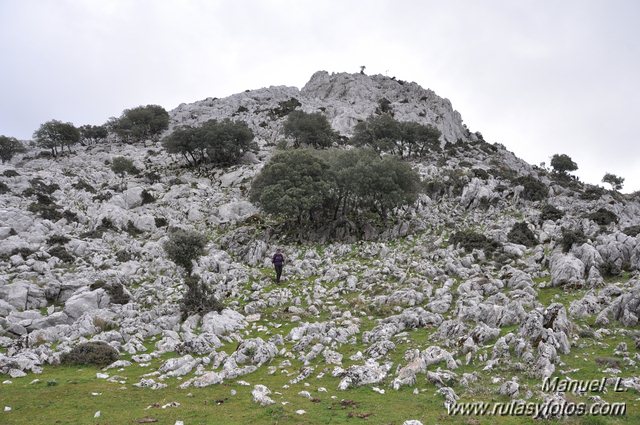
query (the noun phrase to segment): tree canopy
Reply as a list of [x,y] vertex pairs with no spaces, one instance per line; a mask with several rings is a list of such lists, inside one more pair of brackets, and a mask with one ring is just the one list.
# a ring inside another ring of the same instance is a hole
[[79,128],[81,139],[81,144],[90,143],[95,143],[103,140],[107,138],[108,134],[108,130],[105,125],[95,126],[97,125],[84,125]]
[[327,163],[307,150],[291,150],[278,153],[271,158],[254,180],[251,187],[250,200],[269,213],[296,220],[300,223],[304,220],[314,217],[314,211],[321,207],[324,201],[329,195],[332,182],[329,175],[329,167]]
[[303,145],[319,148],[326,148],[331,146],[334,142],[338,140],[338,135],[332,128],[325,115],[319,112],[311,113],[307,113],[296,109],[289,114],[284,125],[284,130],[285,136],[293,138],[295,147],[299,147]]
[[121,156],[112,158],[111,168],[114,173],[119,175],[122,178],[124,178],[124,175],[127,174],[135,175],[139,173],[139,171],[135,166],[132,160]]
[[15,138],[2,135],[0,135],[0,160],[4,163],[11,160],[15,154],[25,152],[25,148],[22,143]]
[[185,126],[177,128],[162,141],[163,147],[170,153],[182,155],[190,165],[197,165],[203,162],[207,162],[216,165],[230,165],[238,163],[244,153],[257,150],[257,144],[253,141],[254,135],[250,128],[243,122],[226,119],[222,121],[210,120],[198,127]]
[[607,172],[602,179],[602,182],[610,184],[613,190],[622,190],[625,179],[623,178]]
[[193,261],[204,254],[204,250],[207,240],[206,236],[194,231],[178,229],[169,234],[169,239],[164,243],[163,247],[168,257],[178,265],[184,268],[188,275],[191,275],[193,268]]
[[373,151],[365,149],[317,151],[309,150],[291,150],[277,153],[265,166],[253,181],[250,193],[250,199],[268,213],[274,214],[299,223],[312,222],[321,223],[371,210],[384,218],[393,208],[413,203],[417,197],[419,185],[419,178],[409,165],[397,158],[389,156],[382,158]]
[[367,120],[359,123],[355,126],[354,133],[350,144],[361,147],[367,146],[379,153],[386,152],[403,157],[409,157],[413,156],[420,157],[426,155],[430,150],[439,150],[439,140],[441,133],[438,129],[430,125],[425,125],[415,122],[402,122],[398,121],[388,114],[370,116]]
[[168,128],[170,117],[166,110],[162,107],[158,105],[146,105],[124,110],[120,117],[111,119],[108,125],[113,132],[122,140],[126,142],[137,142],[149,139],[156,139],[162,132]]
[[550,165],[554,170],[556,172],[564,175],[568,172],[577,170],[578,168],[577,164],[566,154],[555,154],[551,159]]
[[37,144],[41,147],[51,149],[51,152],[54,157],[58,155],[58,147],[63,151],[65,146],[71,151],[70,147],[80,141],[80,131],[70,122],[64,123],[57,120],[52,120],[42,124],[39,129],[35,131],[33,136]]

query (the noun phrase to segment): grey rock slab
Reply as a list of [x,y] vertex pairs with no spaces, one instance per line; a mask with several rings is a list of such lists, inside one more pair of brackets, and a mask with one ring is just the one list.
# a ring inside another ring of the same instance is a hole
[[207,313],[202,319],[202,323],[201,327],[203,332],[210,332],[217,336],[223,336],[243,329],[248,325],[243,315],[231,309],[225,309],[220,312],[213,312]]
[[76,319],[86,312],[108,307],[110,299],[108,294],[102,289],[96,289],[98,290],[84,292],[71,296],[65,303],[64,312],[72,319]]
[[270,405],[275,404],[275,401],[270,398],[271,390],[267,387],[258,383],[253,389],[251,393],[253,398],[254,402],[262,406],[266,406]]
[[572,285],[576,285],[580,286],[584,283],[585,265],[582,261],[571,254],[566,254],[556,253],[550,258],[551,286]]

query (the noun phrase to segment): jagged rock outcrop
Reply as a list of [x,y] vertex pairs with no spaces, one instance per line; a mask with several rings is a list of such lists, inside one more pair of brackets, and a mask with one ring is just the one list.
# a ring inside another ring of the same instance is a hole
[[236,94],[223,99],[211,98],[190,104],[182,104],[171,112],[173,125],[198,125],[210,119],[230,118],[244,120],[261,140],[273,140],[281,137],[282,119],[286,115],[287,107],[298,107],[306,112],[315,112],[322,111],[327,117],[334,129],[344,136],[350,136],[356,124],[375,113],[382,99],[388,101],[396,119],[402,121],[411,121],[432,125],[442,131],[442,143],[454,143],[458,141],[476,140],[476,135],[470,133],[463,125],[461,115],[454,110],[449,100],[439,97],[432,90],[424,89],[414,82],[406,82],[380,75],[372,75],[341,73],[329,73],[325,71],[317,71],[300,91],[296,87],[275,86]]

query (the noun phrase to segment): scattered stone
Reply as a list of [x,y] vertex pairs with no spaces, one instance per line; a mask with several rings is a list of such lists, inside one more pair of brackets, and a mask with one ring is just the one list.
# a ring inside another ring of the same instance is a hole
[[363,365],[357,365],[349,367],[344,373],[344,376],[338,385],[338,389],[345,390],[352,386],[360,386],[377,383],[383,380],[391,367],[391,363],[389,363],[382,365],[373,360],[369,360]]
[[261,405],[261,406],[265,406],[270,405],[276,403],[268,396],[271,394],[271,390],[264,385],[259,384],[254,387],[252,393],[253,401]]

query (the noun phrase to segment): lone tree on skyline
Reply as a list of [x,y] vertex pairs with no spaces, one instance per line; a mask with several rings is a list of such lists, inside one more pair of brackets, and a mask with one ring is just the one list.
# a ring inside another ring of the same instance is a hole
[[602,182],[610,184],[612,189],[617,191],[622,189],[625,179],[623,178],[607,172],[602,179]]
[[70,122],[64,123],[57,120],[51,120],[44,123],[35,131],[33,136],[38,146],[49,149],[51,149],[52,156],[57,157],[59,147],[63,152],[65,145],[68,149],[71,153],[71,145],[78,143],[80,140],[80,131]]
[[577,164],[566,154],[555,154],[551,159],[550,165],[556,173],[563,175],[567,175],[567,172],[577,170],[578,168]]
[[168,113],[162,106],[156,105],[146,105],[124,110],[120,118],[113,118],[109,121],[108,125],[113,132],[121,139],[127,143],[143,141],[149,139],[156,139],[162,132],[168,128],[170,118]]

